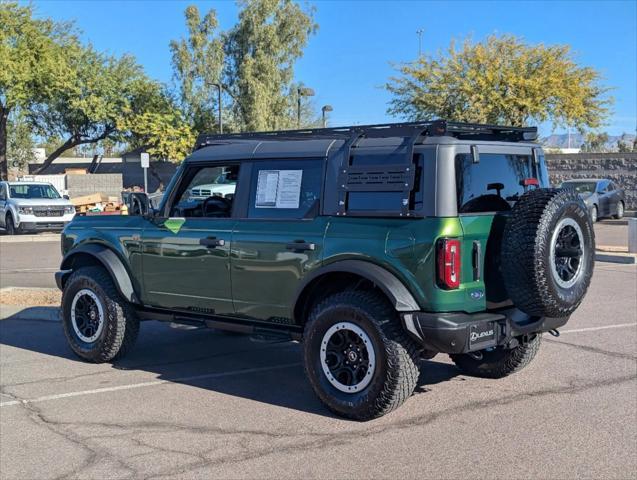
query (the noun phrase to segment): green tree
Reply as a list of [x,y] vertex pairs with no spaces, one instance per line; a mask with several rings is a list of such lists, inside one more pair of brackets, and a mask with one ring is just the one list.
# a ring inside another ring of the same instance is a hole
[[31,127],[27,121],[22,111],[18,109],[14,109],[8,120],[7,159],[14,168],[23,169],[28,163],[34,159],[34,153],[35,143],[33,139]]
[[459,121],[506,124],[519,126],[534,122],[550,121],[556,126],[571,126],[581,129],[599,127],[607,116],[612,99],[606,96],[608,90],[600,85],[600,75],[594,68],[578,66],[568,45],[530,45],[510,34],[500,37],[490,36],[482,42],[474,43],[468,38],[458,48],[453,41],[446,53],[435,57],[423,56],[413,63],[399,66],[400,75],[391,78],[385,87],[393,94],[388,113],[416,120],[431,119],[436,117]]
[[224,58],[224,37],[218,30],[218,23],[215,10],[210,10],[202,19],[196,6],[188,6],[184,12],[188,34],[187,38],[170,41],[170,47],[175,79],[177,80],[181,101],[187,116],[197,131],[213,131],[216,124],[215,110],[218,106],[215,84],[219,85],[222,80],[222,74]]
[[162,107],[165,103],[163,96],[161,85],[148,79],[133,57],[126,55],[119,58],[102,54],[96,51],[90,46],[85,47],[77,44],[67,50],[67,63],[72,74],[70,81],[50,100],[32,107],[30,111],[30,119],[40,134],[64,139],[63,143],[50,153],[36,173],[42,171],[64,152],[75,147],[88,144],[96,144],[105,140],[119,141],[125,139],[127,132],[120,126],[127,125],[126,117]]
[[582,151],[587,152],[604,152],[608,151],[607,144],[609,140],[608,134],[603,132],[595,133],[597,132],[590,132],[586,135],[584,143],[581,148]]
[[191,151],[195,141],[195,133],[189,124],[182,117],[178,109],[172,111],[160,112],[147,112],[128,118],[126,127],[130,132],[134,140],[129,143],[133,145],[144,148],[154,158],[167,161],[181,161]]
[[6,179],[8,174],[7,161],[8,119],[12,111],[16,109],[29,110],[35,103],[46,101],[56,94],[70,76],[66,65],[65,48],[74,41],[72,26],[66,23],[57,23],[50,20],[33,19],[33,10],[30,5],[22,6],[14,2],[0,2],[0,179]]
[[294,64],[302,55],[310,35],[318,29],[313,19],[314,9],[304,9],[291,0],[240,0],[239,5],[239,21],[233,28],[224,32],[219,29],[215,11],[211,11],[202,19],[196,7],[190,5],[185,12],[188,34],[187,38],[171,42],[175,77],[179,84],[180,95],[185,111],[190,113],[196,132],[209,131],[216,129],[217,85],[221,85],[223,89],[222,103],[231,105],[224,118],[224,124],[235,130],[265,130],[291,128],[296,125],[296,94],[290,95],[293,90]]

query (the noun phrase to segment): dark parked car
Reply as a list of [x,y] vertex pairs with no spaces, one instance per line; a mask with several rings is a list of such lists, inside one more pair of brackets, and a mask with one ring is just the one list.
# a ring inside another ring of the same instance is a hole
[[624,217],[625,207],[625,194],[623,189],[619,189],[612,181],[605,179],[576,179],[566,181],[561,184],[562,188],[568,188],[575,189],[583,200],[589,209],[593,222],[595,222],[600,218],[609,217],[613,217],[618,219]]

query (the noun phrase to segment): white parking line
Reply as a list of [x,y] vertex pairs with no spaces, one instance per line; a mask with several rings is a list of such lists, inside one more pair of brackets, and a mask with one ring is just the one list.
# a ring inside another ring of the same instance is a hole
[[209,379],[270,371],[300,366],[301,363],[297,362],[267,367],[256,368],[191,376],[164,380],[160,380],[110,387],[52,395],[38,397],[33,399],[5,401],[0,403],[0,407],[12,406],[13,405],[35,403],[73,397],[133,389],[160,385],[170,383],[180,383],[192,381]]
[[603,326],[595,327],[591,327],[576,329],[567,330],[563,330],[559,332],[560,334],[571,333],[585,332],[590,331],[595,331],[609,329],[621,328],[632,327],[636,327],[637,323],[626,323],[624,324],[619,324]]

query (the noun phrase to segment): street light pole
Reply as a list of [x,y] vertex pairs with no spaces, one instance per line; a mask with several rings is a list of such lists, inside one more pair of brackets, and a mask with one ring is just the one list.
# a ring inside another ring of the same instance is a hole
[[333,107],[330,105],[324,105],[321,110],[322,112],[322,118],[323,128],[326,128],[327,126],[327,121],[326,112],[330,112],[333,111]]
[[307,97],[314,96],[315,94],[314,90],[310,88],[304,87],[298,87],[297,90],[297,128],[300,129],[301,127],[301,97],[303,96]]
[[424,33],[424,29],[419,29],[415,32],[418,36],[418,58],[420,59],[422,55],[422,34]]
[[219,83],[212,84],[217,87],[218,91],[218,115],[219,133],[222,134],[223,132],[222,111],[222,85]]

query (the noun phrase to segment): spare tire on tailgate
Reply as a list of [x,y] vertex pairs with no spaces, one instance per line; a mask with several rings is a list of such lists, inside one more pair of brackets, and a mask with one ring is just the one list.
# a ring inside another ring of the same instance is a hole
[[506,290],[515,306],[529,315],[541,317],[562,317],[570,315],[580,304],[588,288],[593,271],[595,246],[593,225],[586,206],[575,191],[558,189],[535,189],[524,194],[515,204],[505,226],[501,254],[501,268]]

